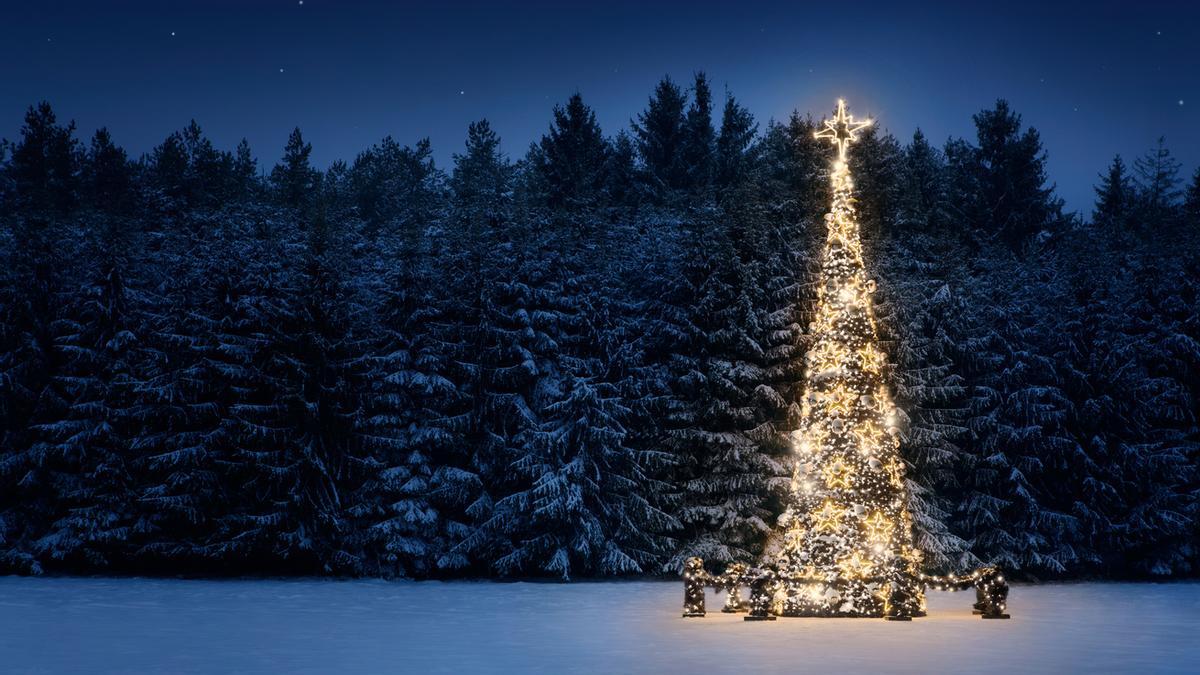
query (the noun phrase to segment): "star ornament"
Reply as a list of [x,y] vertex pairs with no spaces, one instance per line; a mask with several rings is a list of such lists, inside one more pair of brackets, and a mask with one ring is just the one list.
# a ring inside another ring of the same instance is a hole
[[827,487],[831,489],[849,489],[851,485],[852,469],[839,459],[837,462],[825,468],[823,475]]
[[827,408],[830,412],[834,412],[844,415],[849,415],[853,408],[854,404],[858,397],[851,391],[843,385],[839,384],[836,388],[830,391],[826,396]]
[[844,513],[841,509],[837,508],[831,501],[825,501],[821,509],[812,513],[814,523],[813,528],[816,532],[826,532],[835,533],[839,528],[839,522]]
[[852,555],[843,559],[838,563],[838,567],[848,576],[852,578],[864,577],[870,573],[873,567],[870,561],[862,557],[857,550]]
[[878,350],[869,345],[858,352],[859,359],[862,367],[865,371],[878,374],[884,363],[884,355]]
[[870,119],[860,122],[855,122],[853,116],[847,115],[844,100],[838,99],[837,113],[833,119],[824,121],[825,129],[815,132],[814,136],[818,139],[828,139],[838,147],[838,158],[842,161],[846,161],[846,152],[848,144],[857,140],[856,133],[872,124]]
[[867,530],[868,540],[874,543],[886,543],[890,538],[894,526],[887,518],[883,516],[882,512],[876,511],[873,515],[864,521]]

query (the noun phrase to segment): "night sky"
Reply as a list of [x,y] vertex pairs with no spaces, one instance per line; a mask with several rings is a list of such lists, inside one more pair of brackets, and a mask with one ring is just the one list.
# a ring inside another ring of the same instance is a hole
[[628,126],[664,73],[685,84],[696,70],[706,71],[718,92],[726,85],[764,123],[796,109],[820,116],[844,96],[856,115],[870,115],[905,141],[918,125],[938,144],[951,135],[973,137],[971,115],[1003,96],[1041,133],[1050,158],[1050,175],[1070,208],[1091,211],[1093,182],[1116,152],[1131,162],[1163,135],[1189,176],[1200,160],[1200,2],[1132,2],[1060,3],[1061,9],[1011,1],[1001,10],[964,2],[925,3],[920,10],[867,2],[662,3],[653,8],[613,0],[597,3],[440,3],[434,8],[402,3],[288,0],[109,2],[0,2],[0,137],[16,138],[27,106],[48,99],[63,119],[75,119],[85,140],[97,126],[108,126],[117,141],[137,157],[194,117],[221,148],[231,149],[245,136],[264,166],[274,164],[292,126],[301,126],[319,167],[354,154],[389,134],[405,145],[429,135],[441,166],[462,146],[469,121],[487,117],[515,159],[548,127],[552,105],[578,90],[595,109],[607,134]]

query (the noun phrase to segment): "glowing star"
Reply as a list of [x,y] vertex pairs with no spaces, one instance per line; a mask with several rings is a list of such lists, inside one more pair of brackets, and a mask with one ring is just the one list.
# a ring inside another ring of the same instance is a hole
[[824,469],[823,474],[827,487],[831,489],[849,489],[851,486],[851,479],[853,475],[852,469],[839,459],[833,464]]
[[803,546],[807,532],[805,529],[797,528],[790,531],[787,536],[787,544],[793,549],[798,549]]
[[872,124],[871,120],[856,123],[852,116],[846,114],[844,100],[839,99],[836,116],[832,119],[824,121],[826,128],[813,134],[818,139],[828,139],[838,147],[838,157],[843,163],[846,159],[846,151],[848,144],[857,140],[856,133]]
[[853,554],[839,561],[838,566],[846,576],[854,578],[868,575],[871,571],[873,567],[870,561],[866,559],[856,550]]
[[869,372],[878,374],[884,363],[885,358],[882,352],[871,346],[867,346],[859,351],[858,355],[862,369]]
[[828,431],[821,427],[814,427],[810,432],[809,442],[811,443],[810,450],[819,450],[823,448],[824,444],[828,441],[829,435]]
[[828,409],[832,412],[838,412],[844,415],[848,415],[853,408],[854,404],[858,397],[843,385],[840,385],[827,395],[829,400]]
[[812,364],[818,371],[822,371],[838,367],[839,366],[838,351],[831,342],[823,342],[809,352],[809,358]]
[[872,542],[885,543],[889,540],[892,532],[894,528],[894,524],[883,516],[882,512],[876,511],[872,516],[863,521],[866,527],[868,540]]
[[876,449],[880,435],[878,427],[868,424],[852,432],[860,452],[865,455],[871,455]]
[[832,502],[827,500],[824,503],[821,509],[812,513],[814,522],[813,529],[818,532],[826,532],[835,533],[839,528],[839,522],[844,514],[844,511],[835,506]]

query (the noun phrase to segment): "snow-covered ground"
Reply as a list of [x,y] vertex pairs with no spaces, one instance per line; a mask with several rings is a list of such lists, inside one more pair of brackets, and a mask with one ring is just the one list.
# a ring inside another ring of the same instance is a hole
[[[575,584],[287,580],[215,581],[0,577],[0,672],[377,672],[398,673],[545,672],[616,673],[639,672],[855,672],[970,673],[1082,672],[1195,673],[1200,666],[1200,584],[1081,584],[1014,587],[1010,599],[1011,621],[984,621],[970,614],[971,593],[930,595],[930,617],[903,624],[874,619],[790,619],[753,623],[717,612],[703,619],[680,619],[681,584],[661,582],[620,582]],[[720,603],[710,594],[710,608]]]

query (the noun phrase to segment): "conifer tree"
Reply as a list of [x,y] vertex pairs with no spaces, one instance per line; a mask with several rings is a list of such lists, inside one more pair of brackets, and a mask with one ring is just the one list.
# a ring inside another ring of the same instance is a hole
[[51,214],[64,215],[77,204],[78,196],[78,185],[82,148],[74,135],[75,125],[73,121],[61,126],[49,103],[42,102],[35,107],[31,106],[25,116],[20,141],[13,147],[7,173],[15,188],[18,208],[30,214],[43,215]]
[[1144,232],[1150,235],[1159,233],[1173,224],[1176,209],[1181,195],[1179,173],[1181,166],[1166,146],[1165,137],[1160,137],[1155,146],[1144,155],[1135,160],[1134,169],[1137,176],[1140,215],[1143,220],[1141,224]]
[[687,99],[683,91],[668,77],[664,77],[658,84],[646,110],[639,114],[632,127],[643,174],[642,181],[650,198],[659,203],[673,199],[675,191],[682,189],[687,184],[687,169],[682,155],[687,133],[684,116]]
[[1007,101],[999,100],[993,109],[980,112],[974,116],[979,146],[970,150],[975,156],[972,166],[979,196],[969,222],[978,223],[985,237],[998,237],[1015,250],[1027,243],[1030,237],[1059,221],[1062,203],[1052,197],[1052,189],[1046,186],[1045,157],[1038,132],[1031,127],[1021,131],[1021,116],[1011,110]]
[[560,211],[577,218],[582,214],[594,213],[602,201],[607,180],[608,145],[595,118],[594,112],[584,104],[581,95],[577,93],[569,98],[565,106],[554,106],[552,127],[536,145],[530,161],[544,192],[546,208],[552,212]]
[[107,129],[101,128],[95,132],[83,166],[82,190],[91,209],[111,215],[128,217],[134,205],[134,182],[133,171],[124,150],[114,144]]
[[1101,175],[1101,183],[1095,188],[1097,199],[1093,215],[1093,221],[1096,225],[1116,232],[1125,230],[1129,226],[1134,207],[1134,198],[1132,182],[1126,171],[1124,163],[1118,154],[1113,160],[1106,175]]
[[905,587],[907,617],[924,603],[915,579],[920,556],[912,541],[912,521],[903,480],[905,471],[898,449],[896,412],[881,376],[886,357],[879,347],[870,296],[874,288],[865,275],[846,148],[869,123],[855,123],[840,100],[836,115],[817,136],[831,140],[839,150],[832,171],[833,204],[826,218],[828,233],[822,256],[816,315],[810,330],[816,340],[807,357],[806,392],[799,427],[793,432],[796,454],[788,509],[780,519],[781,537],[773,556],[788,579],[806,579],[804,585],[789,581],[783,611],[786,615],[882,616],[896,594],[883,593],[883,578],[899,563],[908,574],[895,582]]
[[683,127],[683,141],[680,156],[684,169],[686,188],[694,199],[706,197],[710,193],[716,166],[716,146],[717,140],[712,117],[712,93],[706,76],[702,71],[694,75],[694,81],[691,91],[691,101],[684,116]]
[[501,527],[483,527],[493,518],[495,502],[515,489],[516,478],[508,471],[517,437],[537,423],[527,397],[536,379],[537,363],[523,347],[540,336],[521,307],[523,288],[510,280],[521,266],[514,243],[513,202],[513,167],[500,149],[500,139],[486,120],[470,124],[465,152],[454,156],[455,165],[450,181],[452,197],[442,252],[442,277],[450,292],[445,322],[437,334],[439,348],[454,365],[451,376],[465,396],[466,408],[454,411],[449,421],[463,440],[463,454],[456,465],[461,471],[457,498],[468,535],[438,562],[445,567],[462,567],[476,562],[484,569],[512,549]]
[[944,162],[940,152],[929,143],[921,130],[917,128],[910,143],[905,149],[903,161],[902,182],[897,209],[897,224],[907,230],[928,233],[934,233],[949,225],[946,201],[946,180]]
[[1185,215],[1192,228],[1196,228],[1200,223],[1200,167],[1198,167],[1186,192],[1184,209]]
[[246,200],[252,197],[258,185],[258,174],[257,161],[253,156],[248,142],[244,137],[236,148],[232,165],[232,183],[231,188],[234,197],[241,200]]
[[81,487],[74,469],[79,458],[58,442],[64,436],[70,419],[69,356],[64,353],[64,341],[70,333],[68,308],[73,302],[78,273],[67,261],[75,259],[81,237],[73,211],[78,202],[82,150],[74,134],[74,123],[60,125],[48,102],[30,108],[4,173],[16,193],[2,217],[6,240],[0,274],[0,464],[0,537],[9,553],[2,562],[24,572],[40,572],[40,563],[30,554],[35,551],[52,555],[63,550],[53,538],[45,537],[51,523],[63,513],[66,498]]
[[362,391],[362,411],[355,426],[356,446],[348,472],[354,487],[349,508],[367,569],[387,575],[425,576],[436,572],[439,559],[466,536],[465,527],[454,519],[462,517],[461,493],[470,493],[459,482],[464,461],[461,435],[443,422],[460,405],[465,395],[450,378],[450,356],[438,348],[436,327],[447,318],[432,255],[431,229],[444,222],[444,176],[434,165],[428,140],[422,140],[414,147],[400,147],[388,139],[359,156],[353,165],[350,178],[368,238],[374,237],[379,256],[374,267],[366,267],[360,282],[372,303],[362,324],[373,350],[355,385]]
[[316,185],[317,174],[312,168],[309,160],[312,150],[311,144],[305,142],[298,126],[291,133],[285,146],[282,161],[272,169],[270,179],[279,202],[284,205],[296,209],[300,209],[308,205],[313,196]]

